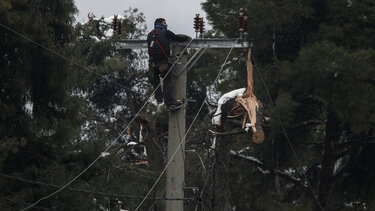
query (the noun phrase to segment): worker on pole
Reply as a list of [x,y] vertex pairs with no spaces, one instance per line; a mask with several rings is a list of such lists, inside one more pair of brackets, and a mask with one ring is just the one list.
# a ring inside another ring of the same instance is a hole
[[[153,72],[154,77],[152,81],[154,89],[156,89],[155,93],[155,97],[158,103],[162,103],[164,98],[164,104],[169,110],[174,111],[181,107],[182,103],[172,98],[171,74],[167,74],[171,66],[169,57],[171,48],[170,47],[170,40],[178,42],[185,42],[191,39],[189,36],[183,35],[177,35],[167,29],[167,24],[165,18],[157,18],[154,23],[154,29],[148,34],[147,39],[148,47],[149,51],[149,65]],[[164,78],[163,83],[163,89],[159,86],[160,82],[160,77]]]

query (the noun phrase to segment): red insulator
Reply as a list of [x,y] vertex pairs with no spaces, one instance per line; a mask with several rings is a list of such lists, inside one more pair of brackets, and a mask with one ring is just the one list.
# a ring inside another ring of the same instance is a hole
[[122,21],[120,20],[118,20],[118,35],[121,35],[122,27]]
[[244,18],[243,13],[240,13],[239,18],[239,28],[242,29],[243,29],[244,23]]
[[199,14],[196,14],[195,18],[194,19],[194,26],[195,32],[198,32],[200,27],[199,25],[200,19]]
[[247,32],[248,30],[248,17],[244,17],[244,22],[243,26],[244,32]]
[[199,23],[199,27],[201,35],[204,31],[204,23],[205,23],[203,19],[203,18],[204,17],[200,18]]
[[113,30],[116,31],[117,29],[117,23],[118,25],[117,20],[117,15],[114,15],[113,22]]

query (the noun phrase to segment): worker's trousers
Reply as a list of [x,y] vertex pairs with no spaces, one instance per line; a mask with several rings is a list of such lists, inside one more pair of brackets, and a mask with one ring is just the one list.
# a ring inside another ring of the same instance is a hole
[[[154,89],[156,89],[155,93],[155,97],[158,102],[161,103],[163,98],[166,106],[168,107],[173,104],[172,91],[172,86],[171,81],[172,73],[167,74],[169,69],[162,71],[159,70],[159,66],[156,66],[152,68],[154,73],[153,85]],[[162,87],[161,84],[160,85],[162,79]]]

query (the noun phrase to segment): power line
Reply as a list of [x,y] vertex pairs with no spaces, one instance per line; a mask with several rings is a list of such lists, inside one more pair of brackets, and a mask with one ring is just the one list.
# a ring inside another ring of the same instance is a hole
[[[272,110],[276,115],[282,129],[282,131],[286,138],[290,147],[297,162],[299,166],[302,166],[299,158],[292,144],[290,139],[282,122],[278,112],[270,94],[269,90],[266,84],[260,71],[256,71],[257,74],[259,75],[262,82],[265,88],[267,94],[271,103],[271,108]],[[320,210],[324,210],[323,209],[316,195],[310,182],[305,173],[305,172],[301,171],[304,176],[308,185],[310,188],[314,198],[320,209]],[[255,64],[255,61],[253,57],[254,62]]]
[[[18,201],[9,199],[0,199],[3,200],[8,204],[11,204],[8,206],[3,206],[0,202],[0,207],[7,208],[9,208],[5,210],[13,210],[17,207],[21,207],[29,205],[29,203],[26,203]],[[57,210],[54,208],[49,208],[38,206],[33,207],[36,208],[38,210],[44,210],[48,211],[53,210]],[[10,206],[12,207],[9,207]]]
[[[110,197],[126,198],[135,199],[143,199],[143,196],[139,196],[122,194],[111,194],[103,192],[92,191],[83,189],[75,188],[65,188],[68,190],[72,191],[85,193],[89,194],[105,196]],[[60,186],[52,184],[45,183],[38,181],[30,180],[19,177],[9,175],[1,173],[0,172],[0,176],[10,179],[15,180],[21,181],[29,184],[33,184],[50,187],[56,188],[60,188]],[[187,201],[196,200],[196,198],[174,198],[154,197],[149,197],[146,199],[153,200],[165,200],[163,201],[170,200],[180,200]]]
[[[145,200],[155,187],[168,167],[171,163],[178,150],[180,149],[181,145],[185,142],[187,134],[188,134],[196,120],[204,105],[207,98],[207,94],[201,105],[198,111],[188,129],[179,145],[177,147],[174,153],[172,154],[171,158],[168,162],[158,178],[145,197],[137,207],[135,210],[137,211],[143,203]],[[213,83],[214,84],[215,84],[219,77],[234,47],[234,43],[228,54],[224,62],[221,66],[221,68],[216,77]],[[238,39],[237,39],[233,42],[236,43]]]
[[[102,75],[92,70],[77,63],[63,55],[41,44],[18,32],[13,29],[6,26],[1,23],[0,22],[0,26],[16,34],[21,37],[38,46],[61,58],[77,66],[78,67],[88,71],[89,72],[96,75],[100,77],[102,77]],[[131,88],[129,88],[117,82],[107,78],[105,79],[112,83],[113,83],[123,88],[131,91]]]

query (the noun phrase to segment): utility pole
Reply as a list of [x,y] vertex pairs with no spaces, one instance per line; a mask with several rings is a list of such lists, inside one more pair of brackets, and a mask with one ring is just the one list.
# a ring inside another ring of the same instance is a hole
[[[168,146],[167,159],[168,161],[172,160],[166,171],[167,178],[166,193],[166,198],[184,198],[184,171],[185,149],[185,142],[181,143],[182,140],[185,134],[186,98],[186,89],[187,75],[185,70],[177,77],[172,77],[173,99],[179,100],[184,104],[181,108],[174,112],[169,112],[168,137]],[[168,200],[166,203],[166,211],[183,211],[183,201],[181,200],[176,201]],[[176,65],[176,70],[181,70],[187,62],[187,52],[185,51],[180,57],[179,61]],[[179,56],[184,49],[184,46],[176,45],[172,47],[172,56]]]
[[[236,39],[194,39],[188,47],[198,49],[196,53],[187,61],[187,55],[186,50],[180,57],[181,53],[188,43],[171,43],[173,54],[181,58],[177,61],[175,69],[171,71],[173,95],[173,99],[180,100],[182,101],[183,105],[178,111],[169,112],[168,139],[168,163],[171,159],[171,162],[166,171],[166,198],[184,198],[184,172],[185,142],[178,148],[185,134],[186,112],[186,93],[187,73],[204,53],[209,48],[228,48],[239,48],[244,49],[249,48],[249,44],[245,41]],[[117,49],[147,49],[147,40],[117,40],[114,44]],[[183,200],[166,200],[166,211],[183,211]]]

